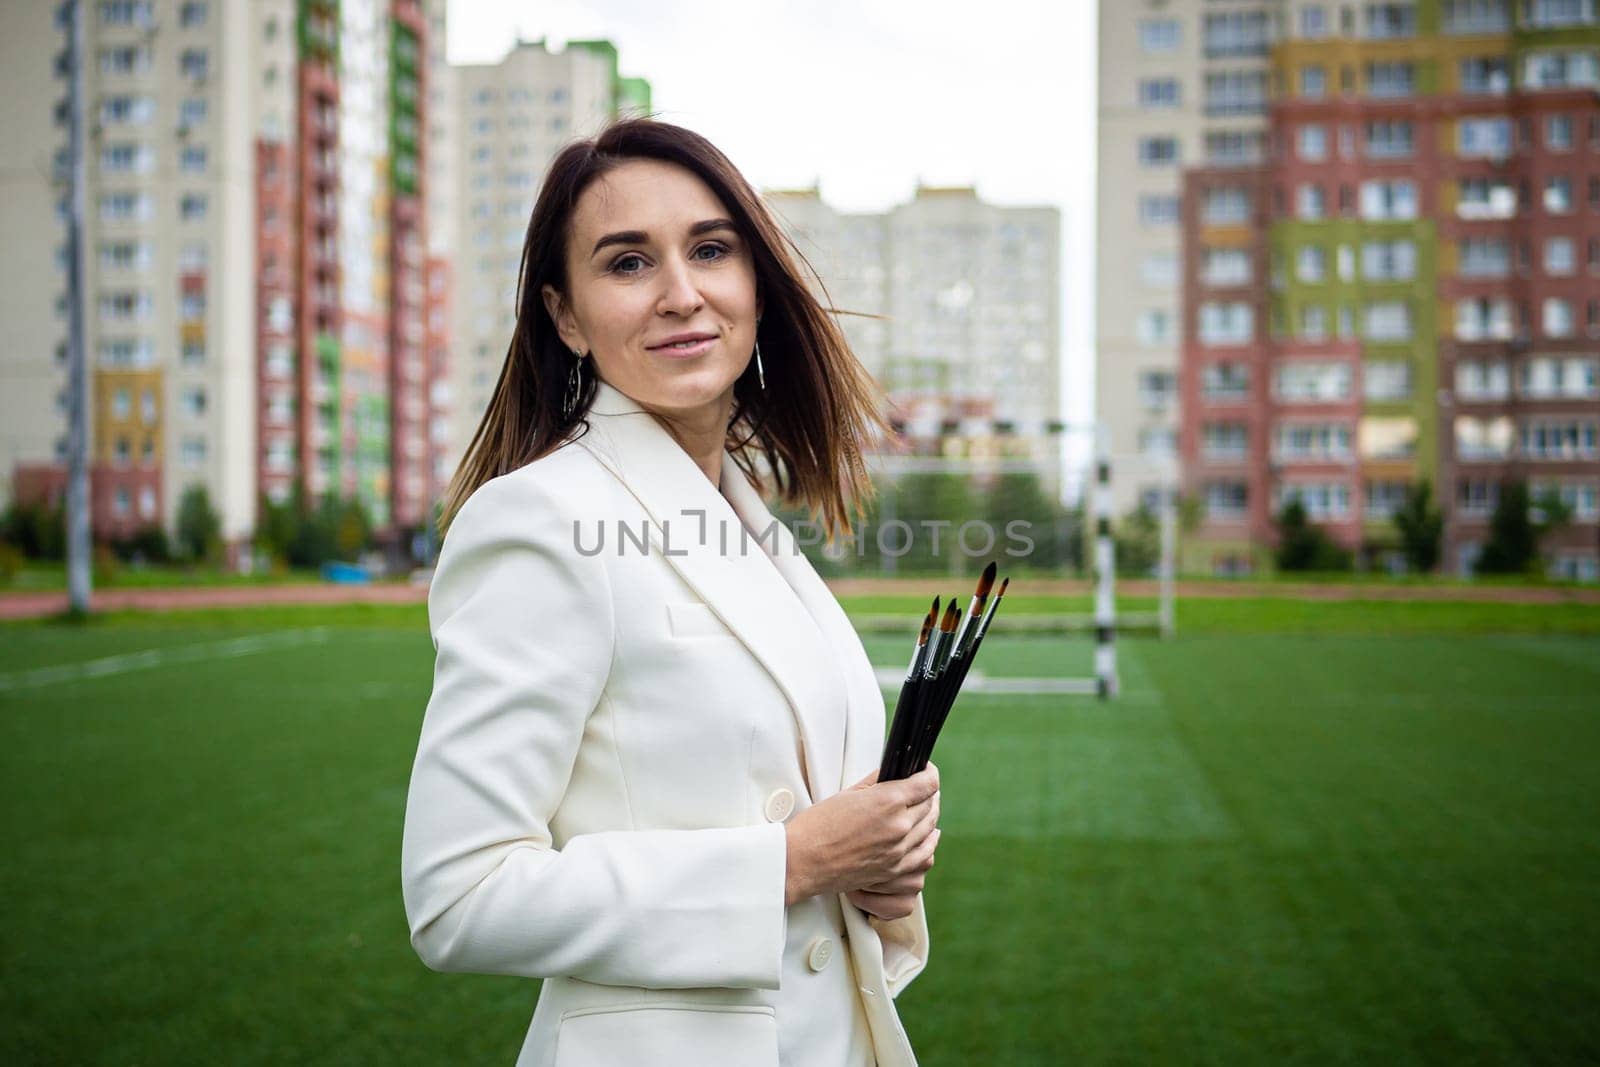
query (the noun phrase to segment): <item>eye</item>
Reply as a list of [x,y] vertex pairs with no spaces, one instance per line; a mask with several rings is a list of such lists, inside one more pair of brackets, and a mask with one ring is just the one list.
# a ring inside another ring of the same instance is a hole
[[[720,242],[710,241],[697,247],[693,254],[695,258],[711,262],[732,254],[732,250],[726,245]],[[707,250],[715,254],[709,257],[700,255]]]
[[[611,273],[624,274],[637,273],[642,267],[643,257],[635,253],[627,253],[612,261],[608,269]],[[641,266],[627,266],[630,264],[638,264]]]

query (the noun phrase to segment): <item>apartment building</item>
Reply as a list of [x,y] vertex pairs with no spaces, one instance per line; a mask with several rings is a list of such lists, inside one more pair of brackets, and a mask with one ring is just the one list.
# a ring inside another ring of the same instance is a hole
[[437,468],[447,478],[464,453],[486,409],[506,356],[516,319],[516,288],[524,240],[536,194],[551,159],[570,141],[595,134],[616,115],[649,111],[650,87],[644,79],[620,77],[616,47],[604,40],[571,41],[559,52],[540,40],[519,43],[498,63],[454,66],[451,89],[455,106],[450,118],[453,217],[446,223],[453,231],[456,256],[450,280],[449,441]]
[[[173,526],[181,494],[191,485],[204,486],[220,514],[225,537],[243,539],[254,526],[256,456],[254,306],[254,149],[251,132],[253,40],[247,6],[206,0],[86,0],[87,215],[81,231],[90,415],[89,454],[93,527],[101,537],[125,536],[152,522]],[[70,67],[64,57],[71,33],[65,4],[0,4],[0,82],[10,103],[0,120],[9,165],[0,172],[0,322],[0,463],[14,496],[59,498],[66,476],[67,289],[66,216]]]
[[430,289],[427,247],[427,127],[430,20],[418,0],[267,0],[256,6],[257,86],[258,306],[260,453],[257,480],[266,498],[282,502],[297,485],[308,500],[330,494],[361,499],[378,527],[397,540],[423,527],[440,487],[435,483],[430,428],[438,402],[426,330]]
[[1060,430],[1060,213],[1054,207],[1002,207],[982,201],[972,187],[919,186],[911,200],[882,213],[841,213],[823,201],[818,189],[769,191],[764,196],[817,275],[819,298],[844,313],[838,319],[856,354],[889,394],[908,438],[919,451],[938,448],[948,455],[1006,454],[1042,458],[1056,454],[1055,432]]
[[1185,298],[1179,400],[1186,486],[1206,503],[1206,518],[1186,565],[1225,572],[1255,569],[1273,538],[1272,517],[1292,495],[1339,541],[1376,562],[1394,554],[1393,513],[1421,479],[1433,485],[1446,513],[1445,568],[1470,574],[1502,484],[1515,479],[1562,496],[1574,518],[1544,545],[1552,575],[1592,580],[1600,576],[1600,139],[1600,25],[1593,0],[1447,1],[1440,3],[1339,4],[1286,3],[1273,25],[1268,160],[1252,168],[1195,167],[1185,171],[1180,214]]
[[1101,0],[1099,7],[1095,410],[1112,460],[1114,509],[1121,514],[1142,503],[1154,509],[1176,453],[1180,403],[1178,381],[1182,310],[1182,174],[1185,167],[1204,166],[1227,170],[1259,166],[1265,157],[1270,43],[1283,6],[1280,0]]

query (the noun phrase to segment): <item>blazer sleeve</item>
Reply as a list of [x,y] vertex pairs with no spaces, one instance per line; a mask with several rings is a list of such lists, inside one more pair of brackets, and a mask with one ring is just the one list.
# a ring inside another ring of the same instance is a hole
[[782,824],[683,830],[620,830],[577,835],[555,850],[549,821],[561,803],[591,713],[606,686],[614,652],[613,603],[604,560],[579,554],[555,495],[526,471],[487,482],[463,506],[446,537],[429,594],[430,628],[436,650],[433,688],[425,712],[408,793],[402,845],[403,896],[414,949],[432,970],[540,977],[567,976],[602,984],[663,988],[716,986],[778,989],[785,938],[786,835]]
[[867,914],[867,922],[878,933],[883,949],[885,981],[890,997],[896,997],[926,966],[929,954],[929,934],[924,907],[924,895],[918,892],[912,914],[899,919],[887,920]]

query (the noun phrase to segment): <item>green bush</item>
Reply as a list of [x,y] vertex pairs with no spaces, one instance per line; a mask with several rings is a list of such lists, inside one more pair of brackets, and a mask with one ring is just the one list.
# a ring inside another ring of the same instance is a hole
[[1353,562],[1352,553],[1336,544],[1322,528],[1311,523],[1303,503],[1296,494],[1286,502],[1276,520],[1279,537],[1276,559],[1277,567],[1283,571],[1349,571]]

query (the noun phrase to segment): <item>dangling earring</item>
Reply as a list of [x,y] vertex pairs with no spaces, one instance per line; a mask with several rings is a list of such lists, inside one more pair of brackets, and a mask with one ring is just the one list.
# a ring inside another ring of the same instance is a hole
[[569,373],[563,405],[563,418],[570,419],[576,407],[582,386],[582,376],[581,367],[584,356],[581,351],[574,349],[575,361]]
[[754,349],[754,357],[758,373],[758,380],[761,388],[764,392],[766,387],[759,343],[759,330],[760,318],[758,317],[755,321],[757,332]]

